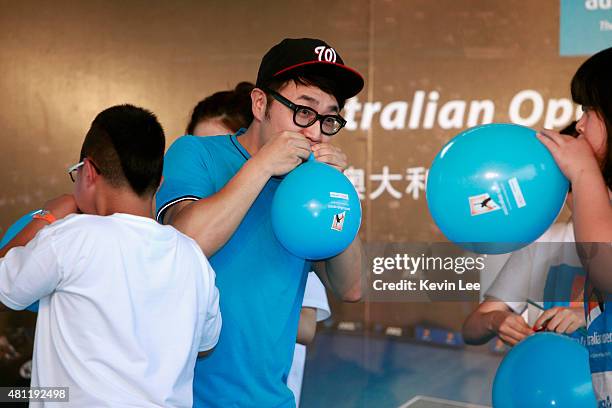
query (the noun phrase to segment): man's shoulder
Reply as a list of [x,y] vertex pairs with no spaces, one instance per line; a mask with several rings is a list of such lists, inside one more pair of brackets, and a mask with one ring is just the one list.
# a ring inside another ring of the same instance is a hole
[[216,166],[222,163],[233,163],[238,162],[241,158],[239,148],[235,145],[236,141],[232,137],[232,135],[206,136],[198,136],[186,135],[179,138],[171,145],[166,154],[164,165],[167,174],[172,173],[171,169],[183,169]]
[[193,153],[214,149],[224,148],[232,145],[231,135],[205,136],[184,135],[176,139],[172,144],[169,150],[176,150],[185,151]]

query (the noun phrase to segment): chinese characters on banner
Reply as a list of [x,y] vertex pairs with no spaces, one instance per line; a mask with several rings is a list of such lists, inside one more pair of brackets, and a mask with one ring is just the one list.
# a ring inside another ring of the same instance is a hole
[[[393,198],[399,200],[404,196],[408,196],[415,200],[419,199],[425,191],[426,181],[429,169],[422,167],[412,167],[406,168],[404,172],[396,173],[391,173],[388,166],[383,166],[381,172],[369,175],[369,180],[372,181],[373,190],[366,196],[371,200],[375,200],[384,194],[388,194]],[[366,195],[366,177],[365,170],[360,168],[355,168],[351,166],[344,171],[344,173],[355,188],[359,195],[360,199],[365,199]]]

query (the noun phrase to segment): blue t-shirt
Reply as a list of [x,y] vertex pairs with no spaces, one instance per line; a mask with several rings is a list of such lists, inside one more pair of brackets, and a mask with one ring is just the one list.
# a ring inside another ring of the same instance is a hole
[[[194,407],[295,407],[294,396],[285,383],[291,364],[307,273],[305,260],[292,255],[277,241],[272,230],[270,207],[275,192],[281,180],[271,177],[228,242],[209,259],[216,274],[216,281],[220,294],[220,307],[224,322],[219,341],[212,355],[196,362],[194,385]],[[195,200],[216,194],[237,173],[250,157],[238,140],[243,130],[234,135],[204,137],[184,136],[175,141],[166,154],[164,165],[164,181],[157,195],[158,219],[169,206],[183,200]]]

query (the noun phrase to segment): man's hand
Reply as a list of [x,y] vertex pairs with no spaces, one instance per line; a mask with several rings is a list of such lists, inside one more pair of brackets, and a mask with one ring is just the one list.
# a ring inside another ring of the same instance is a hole
[[309,157],[310,153],[310,144],[305,136],[295,132],[283,131],[275,136],[270,140],[253,156],[252,160],[257,163],[270,176],[280,176],[288,173]]
[[64,194],[48,201],[44,204],[43,209],[50,211],[53,216],[57,219],[63,218],[70,214],[77,213],[79,212],[74,196],[71,194]]
[[499,338],[505,343],[511,346],[514,346],[526,337],[534,333],[534,331],[530,328],[522,317],[513,312],[507,311],[496,311],[491,313],[491,329],[498,334]]
[[312,146],[312,150],[316,159],[321,162],[325,163],[337,169],[342,172],[346,169],[348,165],[347,158],[346,154],[339,148],[330,144],[330,143],[323,142]]
[[554,307],[543,312],[534,325],[535,330],[544,329],[548,331],[553,331],[559,333],[571,334],[579,328],[586,325],[584,314],[582,307],[571,308],[565,307]]

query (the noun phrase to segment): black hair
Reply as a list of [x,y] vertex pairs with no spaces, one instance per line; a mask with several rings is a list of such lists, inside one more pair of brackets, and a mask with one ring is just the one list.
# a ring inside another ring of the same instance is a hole
[[110,107],[98,114],[92,123],[84,141],[81,152],[81,160],[86,157],[90,158],[106,181],[112,186],[117,188],[129,186],[139,197],[151,196],[155,193],[161,181],[165,146],[165,135],[162,127],[153,112],[128,104]]
[[[570,136],[575,137],[577,137],[579,134],[576,128],[577,123],[578,122],[574,120],[561,130],[560,129],[559,133]],[[569,188],[569,192],[572,192],[572,185],[570,182]]]
[[248,82],[239,82],[233,90],[217,92],[207,97],[198,103],[193,110],[189,123],[186,129],[186,134],[192,134],[199,123],[204,120],[217,118],[221,120],[226,127],[235,132],[241,128],[245,128],[249,126],[253,119],[250,94],[255,85]]
[[[290,71],[286,74],[276,77],[265,85],[265,88],[276,92],[289,82],[293,82],[298,85],[311,86],[317,87],[326,93],[332,95],[336,98],[340,110],[344,107],[346,100],[338,86],[336,81],[326,76],[319,75],[315,73],[311,73],[303,70],[296,69]],[[266,94],[268,100],[272,100],[270,95],[263,89]]]
[[577,137],[578,136],[578,132],[576,128],[577,123],[578,122],[574,120],[569,124],[561,130],[558,132],[569,136]]
[[594,109],[603,120],[606,127],[607,137],[607,150],[605,154],[603,166],[603,176],[608,187],[612,187],[612,77],[612,47],[599,52],[588,59],[581,65],[575,74],[571,82],[571,91],[573,100],[577,103],[589,108]]

